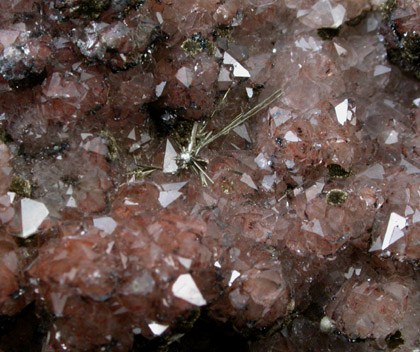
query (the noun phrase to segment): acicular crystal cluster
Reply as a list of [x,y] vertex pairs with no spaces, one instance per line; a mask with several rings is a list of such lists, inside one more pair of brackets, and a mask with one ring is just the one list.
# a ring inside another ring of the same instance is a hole
[[363,0],[186,0],[182,1],[126,0],[12,0],[0,4],[0,351],[190,351],[194,350],[243,351],[420,351],[420,316],[420,154],[420,47],[418,33],[420,7],[417,1]]

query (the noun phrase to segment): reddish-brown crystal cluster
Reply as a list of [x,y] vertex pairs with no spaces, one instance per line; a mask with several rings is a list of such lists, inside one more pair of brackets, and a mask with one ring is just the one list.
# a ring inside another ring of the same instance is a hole
[[419,27],[420,10],[418,1],[408,0],[393,1],[389,0],[384,3],[384,16],[389,26],[383,30],[386,37],[387,53],[390,61],[400,66],[405,71],[410,71],[414,73],[418,79],[420,75],[420,56],[417,54],[420,46]]
[[[420,48],[417,32],[419,8],[417,1],[343,0],[227,0],[173,1],[135,0],[1,1],[0,7],[0,350],[55,351],[232,351],[419,351],[420,281],[418,270],[420,255],[420,83],[392,63],[418,75]],[[283,94],[245,122],[234,126],[207,145],[206,139],[280,89]],[[25,343],[11,337],[26,333]],[[220,346],[221,335],[231,341]]]

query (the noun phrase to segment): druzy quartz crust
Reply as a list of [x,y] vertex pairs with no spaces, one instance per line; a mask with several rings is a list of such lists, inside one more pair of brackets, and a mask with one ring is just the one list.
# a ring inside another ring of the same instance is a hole
[[0,3],[0,351],[259,351],[420,351],[420,144],[420,40],[418,36],[420,4],[413,0],[181,0],[13,0]]

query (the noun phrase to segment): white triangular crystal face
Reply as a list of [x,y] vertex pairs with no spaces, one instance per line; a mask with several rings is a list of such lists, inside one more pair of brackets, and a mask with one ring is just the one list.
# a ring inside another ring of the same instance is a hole
[[247,129],[245,125],[241,125],[233,129],[233,131],[248,142],[251,143],[252,141],[247,130]]
[[297,16],[304,24],[312,28],[320,28],[324,27],[331,28],[337,28],[341,26],[345,20],[346,10],[344,6],[340,4],[334,7],[329,0],[320,0],[313,5],[310,10],[298,10]]
[[164,333],[163,332],[167,330],[169,326],[168,325],[164,325],[160,324],[154,322],[154,323],[147,324],[149,328],[155,336],[159,336]]
[[345,100],[336,106],[335,105],[335,109],[337,120],[341,125],[344,125],[347,120],[348,112],[348,99],[345,99]]
[[247,174],[246,173],[242,174],[240,181],[246,184],[251,188],[255,189],[256,190],[258,189],[251,177]]
[[21,212],[22,228],[22,232],[21,237],[26,238],[37,232],[38,228],[49,214],[47,207],[41,202],[26,198],[21,199]]
[[176,200],[182,195],[182,193],[177,191],[161,191],[159,195],[158,201],[164,209]]
[[398,132],[397,132],[393,130],[388,134],[388,136],[385,141],[385,144],[389,145],[394,144],[398,142]]
[[73,193],[73,189],[71,185],[70,185],[66,192],[66,195],[72,195]]
[[382,180],[385,173],[383,166],[379,164],[375,164],[360,174],[361,175],[369,177],[367,178]]
[[187,182],[180,182],[176,183],[162,184],[162,187],[164,191],[178,191],[183,187],[185,186]]
[[110,242],[109,242],[107,246],[106,253],[109,255],[111,252],[114,246],[115,242],[116,241],[112,241]]
[[228,65],[232,65],[233,67],[233,75],[236,77],[242,77],[247,78],[251,77],[250,73],[235,59],[228,53],[226,51],[224,54],[223,60],[223,64]]
[[127,267],[127,263],[128,259],[127,256],[126,256],[121,252],[120,251],[120,256],[123,267],[125,270]]
[[143,133],[140,138],[140,143],[143,144],[144,144],[150,141],[151,140],[151,136],[150,138],[149,134],[145,133]]
[[12,45],[19,36],[21,33],[20,31],[12,30],[0,30],[0,35],[1,39],[0,43],[2,44],[4,48],[6,48]]
[[68,200],[66,204],[66,207],[75,208],[77,207],[77,204],[75,199],[73,199],[75,198],[71,196]]
[[99,137],[96,137],[92,139],[81,145],[85,150],[91,152],[96,153],[102,155],[106,155],[108,152],[108,148],[103,138]]
[[307,39],[303,37],[299,40],[295,41],[296,48],[297,47],[302,49],[305,51],[311,50],[312,51],[318,51],[323,48],[322,47],[313,37],[308,37]]
[[136,137],[135,128],[133,128],[128,135],[128,137],[127,138],[132,140],[136,140]]
[[62,315],[68,296],[67,295],[63,295],[58,293],[52,292],[50,296],[51,297],[51,301],[53,306],[53,310],[54,314],[59,316]]
[[241,275],[241,273],[235,270],[233,270],[228,284],[229,287],[232,286],[233,282]]
[[341,56],[346,56],[348,52],[345,48],[341,46],[336,43],[334,43],[334,45],[338,55]]
[[389,219],[388,224],[382,245],[381,249],[383,250],[387,248],[393,243],[394,243],[399,239],[404,236],[404,234],[401,230],[406,226],[406,218],[394,212],[392,212]]
[[291,142],[298,142],[302,140],[294,133],[295,132],[289,131],[285,134],[284,138],[286,141]]
[[108,234],[112,234],[117,226],[117,224],[113,218],[109,217],[100,217],[102,218],[97,218],[93,219],[94,226],[99,229],[103,231]]
[[309,222],[304,222],[302,225],[302,229],[306,231],[314,233],[322,237],[324,237],[324,233],[323,232],[322,227],[319,220],[317,219],[315,219]]
[[387,66],[381,65],[376,65],[374,69],[374,76],[377,76],[385,74],[391,71],[391,68]]
[[181,67],[177,72],[175,76],[186,88],[189,88],[192,82],[193,77],[193,73],[190,69],[186,67]]
[[299,9],[297,12],[296,17],[299,18],[300,18],[306,15],[310,12],[308,9]]
[[408,216],[414,214],[414,211],[411,207],[407,205],[405,210],[405,214],[403,215]]
[[320,41],[315,40],[313,37],[309,37],[308,40],[308,42],[310,46],[313,51],[318,51],[322,49],[322,45]]
[[322,191],[324,187],[325,183],[323,182],[317,182],[317,183],[306,190],[305,193],[307,201],[308,202],[309,202],[316,198]]
[[415,212],[416,213],[414,213],[412,221],[414,222],[412,223],[416,223],[420,222],[420,212],[417,208]]
[[190,269],[192,263],[192,259],[182,257],[178,256],[178,260],[186,269]]
[[16,194],[15,192],[7,192],[7,194],[9,198],[10,203],[13,203],[15,198]]
[[381,242],[381,237],[378,237],[372,245],[370,249],[369,248],[369,252],[371,252],[381,250],[382,240]]
[[84,140],[89,137],[93,136],[93,134],[89,133],[81,133],[81,137],[83,141]]
[[340,4],[338,4],[334,9],[333,7],[331,12],[333,19],[334,23],[332,27],[334,28],[338,28],[339,27],[343,24],[346,13],[346,9]]
[[160,83],[156,86],[155,91],[156,97],[160,97],[161,96],[164,89],[166,85],[166,81],[164,81]]
[[274,122],[276,127],[281,126],[279,125],[286,123],[290,118],[291,120],[292,116],[291,111],[276,107],[274,107],[269,109],[269,116]]
[[241,77],[246,78],[251,77],[250,73],[244,67],[238,63],[239,64],[232,66],[234,67],[233,74],[234,77]]
[[167,141],[164,159],[163,170],[164,173],[172,173],[177,172],[178,168],[176,160],[177,154],[169,139]]
[[[310,36],[301,36],[300,39],[295,40],[294,45],[298,48],[302,49],[304,51],[311,51],[316,52],[321,50],[322,49],[322,45],[321,41],[315,39],[314,37]],[[299,65],[300,69],[302,66],[300,63]]]
[[132,153],[137,150],[141,147],[139,143],[134,143],[134,145],[133,143],[129,149],[129,153]]
[[219,48],[216,48],[216,51],[214,56],[216,57],[214,58],[221,59],[223,56]]
[[261,169],[270,170],[269,164],[269,160],[267,159],[263,153],[260,153],[254,160],[254,161],[258,166]]
[[302,37],[301,39],[295,41],[295,46],[304,50],[305,51],[310,49],[310,45],[309,44],[306,40],[306,39]]
[[162,187],[164,191],[161,191],[159,195],[158,201],[160,202],[161,206],[165,208],[168,206],[182,195],[182,193],[178,191],[188,182],[178,182],[180,183],[163,184]]
[[419,169],[410,163],[408,162],[404,159],[402,159],[400,165],[406,167],[407,171],[406,171],[408,175],[420,173],[420,169]]
[[262,188],[263,186],[266,190],[270,190],[275,182],[277,177],[276,172],[272,175],[268,175],[264,176],[263,180],[262,181]]
[[190,274],[184,274],[179,276],[175,282],[172,287],[172,291],[175,297],[182,299],[194,305],[199,306],[203,306],[207,304],[206,300],[203,297],[195,282]]

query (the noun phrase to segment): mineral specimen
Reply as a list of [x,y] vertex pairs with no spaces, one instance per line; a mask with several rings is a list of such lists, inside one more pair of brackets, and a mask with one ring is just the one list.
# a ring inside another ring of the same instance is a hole
[[17,0],[0,2],[0,351],[8,351],[332,351],[420,351],[420,319],[420,163],[419,2],[412,0],[251,0],[201,1],[137,0]]

